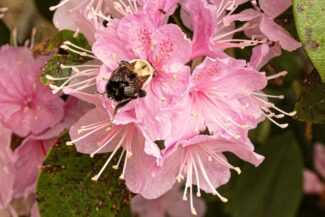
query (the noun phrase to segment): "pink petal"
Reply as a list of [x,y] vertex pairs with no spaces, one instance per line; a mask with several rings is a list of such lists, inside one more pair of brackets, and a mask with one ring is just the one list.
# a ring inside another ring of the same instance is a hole
[[281,48],[278,44],[274,45],[271,49],[267,44],[263,44],[253,48],[251,59],[249,64],[254,68],[254,69],[259,70],[267,63],[273,58],[281,55]]
[[271,1],[267,0],[259,0],[259,5],[264,12],[264,13],[273,18],[275,18],[277,17],[288,9],[292,4],[292,0],[275,0]]
[[314,156],[314,165],[317,172],[325,179],[325,146],[319,143],[315,145]]
[[[153,32],[156,28],[154,24],[147,15],[143,14],[136,14],[134,15],[128,16],[122,19],[119,23],[117,30],[117,34],[121,42],[121,48],[124,48],[133,52],[133,55],[141,59],[147,59],[149,52],[151,48],[151,36]],[[130,60],[129,58],[125,60]],[[135,59],[137,58],[132,58]]]
[[300,43],[293,38],[292,37],[287,31],[273,21],[273,19],[264,15],[261,20],[260,27],[261,32],[262,32],[272,41],[279,42],[282,48],[283,48],[291,52],[301,47],[301,43]]
[[31,217],[40,217],[40,214],[38,208],[38,204],[36,201],[33,205],[31,212]]
[[[171,216],[192,216],[191,211],[188,204],[182,200],[182,193],[180,185],[175,185],[172,189],[165,194],[158,198],[153,200],[149,200],[144,198],[140,195],[135,196],[131,201],[131,209],[133,214],[137,214],[143,217],[165,217],[166,215]],[[206,206],[203,199],[194,197],[194,206],[197,211],[197,216],[203,217],[206,211]]]
[[11,138],[12,132],[0,124],[0,150],[1,148],[0,155],[0,210],[6,208],[9,204],[12,198],[13,194],[13,185],[15,174],[14,161],[14,157],[10,147],[11,143]]
[[190,59],[191,53],[191,42],[177,25],[171,24],[162,26],[152,33],[151,39],[154,44],[151,57],[153,65],[157,70],[162,70],[165,72],[169,72],[178,73]]
[[125,176],[125,180],[128,187],[132,192],[141,194],[144,197],[148,199],[154,199],[159,197],[172,188],[176,180],[177,170],[177,161],[179,161],[178,156],[174,155],[170,157],[168,161],[165,162],[163,166],[156,174],[151,173],[156,169],[156,159],[144,153],[144,139],[140,134],[132,147],[132,151],[133,155],[129,160],[127,164],[127,168]]
[[159,26],[166,22],[169,16],[173,14],[177,6],[177,3],[180,1],[178,0],[148,0],[144,5],[143,11],[153,20],[156,26]]
[[16,159],[15,166],[16,173],[15,177],[14,186],[14,193],[15,197],[23,197],[35,192],[37,178],[39,174],[40,168],[50,147],[56,142],[56,139],[52,139],[44,141],[39,140],[35,140],[28,138],[26,138],[19,147],[15,150],[14,155]]
[[[81,117],[78,121],[73,124],[69,131],[70,135],[72,141],[81,137],[91,132],[91,130],[80,133],[78,133],[78,129],[79,130],[84,126],[97,123],[105,120],[109,121],[108,114],[102,109],[101,109],[96,108],[91,110]],[[108,135],[109,131],[104,130],[108,128],[109,127],[108,126],[100,130],[91,134],[83,139],[79,141],[74,143],[78,152],[89,154],[93,152],[99,148],[97,144]],[[114,144],[105,147],[100,153],[104,153],[112,151],[114,148]],[[120,137],[114,139],[112,143],[118,143],[118,140]]]
[[324,185],[320,180],[316,174],[312,171],[307,169],[304,169],[304,174],[303,172],[304,178],[304,192],[308,194],[321,194],[324,189]]
[[118,35],[117,31],[120,21],[114,19],[109,23],[108,27],[101,31],[96,32],[96,40],[92,48],[93,51],[96,57],[104,63],[108,67],[112,70],[118,67],[119,62],[122,60],[129,60],[136,59],[136,57],[133,53],[129,51],[125,41],[121,39]]

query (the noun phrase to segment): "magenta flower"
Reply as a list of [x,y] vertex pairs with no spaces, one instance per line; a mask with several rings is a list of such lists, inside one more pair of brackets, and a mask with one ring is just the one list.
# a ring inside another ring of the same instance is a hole
[[314,156],[314,165],[315,169],[317,172],[317,174],[309,169],[305,169],[304,172],[304,192],[308,194],[313,194],[324,195],[325,189],[325,149],[324,145],[318,143],[315,145]]
[[26,48],[18,48],[5,46],[0,48],[0,57],[1,61],[0,66],[0,121],[7,127],[13,130],[13,132],[20,136],[24,137],[30,134],[38,134],[47,129],[56,125],[62,118],[64,113],[63,100],[57,95],[53,95],[49,89],[41,84],[39,80],[40,75],[45,62],[45,58],[35,58],[30,50]]
[[[152,200],[148,200],[144,198],[140,195],[135,196],[131,201],[131,209],[132,213],[141,217],[163,217],[167,216],[176,217],[185,217],[192,216],[187,204],[181,201],[182,197],[181,186],[175,185],[172,189],[162,196],[156,199]],[[198,217],[204,217],[206,210],[206,206],[203,200],[199,198],[194,198],[193,204],[196,208]]]

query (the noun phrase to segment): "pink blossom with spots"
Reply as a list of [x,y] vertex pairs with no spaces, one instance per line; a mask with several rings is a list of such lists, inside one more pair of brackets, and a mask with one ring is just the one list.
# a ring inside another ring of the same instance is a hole
[[[148,133],[149,137],[153,140],[165,139],[169,133],[170,129],[169,115],[167,111],[163,111],[178,101],[185,93],[188,87],[189,75],[190,77],[189,67],[184,65],[189,61],[191,53],[191,42],[186,37],[179,27],[173,24],[168,24],[157,27],[145,14],[136,14],[122,18],[121,20],[115,20],[103,31],[98,32],[96,36],[96,41],[93,47],[93,52],[105,65],[102,69],[97,79],[97,85],[99,93],[103,91],[112,71],[117,68],[121,60],[131,61],[137,59],[142,59],[148,61],[155,70],[154,75],[148,86],[143,89],[147,92],[146,97],[133,100],[131,104],[134,108],[136,119]],[[118,119],[118,113],[116,119]]]
[[31,51],[26,48],[20,48],[5,46],[0,48],[0,104],[0,120],[7,128],[11,129],[16,134],[23,137],[33,134],[38,134],[51,127],[53,127],[62,120],[64,114],[63,101],[59,95],[53,95],[49,89],[41,84],[39,79],[46,60],[42,57],[35,58]]

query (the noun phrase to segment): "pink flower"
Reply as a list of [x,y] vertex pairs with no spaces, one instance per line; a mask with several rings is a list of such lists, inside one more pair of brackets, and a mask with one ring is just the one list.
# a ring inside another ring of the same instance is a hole
[[130,0],[126,1],[124,0],[108,1],[100,0],[90,1],[66,0],[62,0],[58,5],[50,7],[50,10],[56,10],[53,20],[54,25],[60,30],[69,29],[77,32],[76,33],[82,32],[92,44],[95,40],[94,35],[97,30],[104,28],[103,22],[110,22],[112,18],[119,18],[141,12],[143,12],[148,15],[157,26],[165,22],[168,17],[173,13],[176,8],[178,0],[166,1],[168,0]]
[[[224,18],[224,22],[229,23],[235,21],[248,21],[256,27],[245,32],[249,35],[253,35],[256,37],[262,37],[266,36],[270,41],[277,42],[281,45],[281,47],[289,51],[295,50],[301,47],[301,43],[297,42],[289,33],[273,20],[288,9],[292,4],[292,0],[276,0],[271,2],[267,0],[259,0],[259,4],[260,8],[256,5],[254,5],[255,9],[247,9],[237,14]],[[263,12],[260,12],[262,8]]]
[[197,0],[185,0],[184,7],[182,13],[182,17],[184,21],[193,31],[193,42],[192,55],[191,59],[201,56],[217,57],[222,57],[226,55],[221,51],[227,48],[237,47],[242,48],[248,46],[252,46],[264,42],[263,40],[259,41],[252,37],[252,39],[241,39],[233,38],[233,35],[238,32],[242,32],[253,27],[247,23],[239,28],[235,28],[235,24],[233,21],[227,22],[223,22],[223,20],[233,15],[238,7],[241,3],[240,1],[210,1],[211,3],[205,0],[195,1]]
[[11,137],[12,133],[11,131],[0,124],[0,150],[1,148],[0,155],[0,210],[6,208],[9,204],[12,198],[13,194],[13,185],[15,176],[14,173],[14,157],[12,151],[10,147],[11,143]]
[[225,138],[233,138],[247,140],[247,133],[248,129],[253,128],[264,118],[260,106],[255,97],[260,95],[256,93],[263,89],[267,83],[267,79],[265,74],[252,69],[246,68],[244,61],[240,61],[229,58],[221,59],[212,59],[208,58],[195,68],[191,76],[189,92],[183,103],[180,114],[175,116],[174,123],[180,123],[174,125],[172,132],[170,144],[181,138],[187,138],[194,135],[209,129],[210,133]]
[[315,145],[314,156],[314,165],[315,169],[317,172],[317,174],[309,169],[305,169],[304,172],[304,192],[308,194],[314,194],[323,195],[325,191],[325,149],[324,145],[318,143]]
[[61,133],[66,129],[68,129],[72,124],[78,120],[81,115],[85,112],[85,105],[83,104],[75,98],[70,98],[65,106],[65,113],[64,117],[61,122],[52,128],[45,131],[38,135],[31,135],[24,139],[21,145],[14,151],[15,163],[15,171],[14,194],[15,197],[25,197],[31,193],[35,193],[36,182],[38,177],[40,168],[45,158],[48,151],[56,142]]
[[[181,186],[175,185],[172,189],[165,194],[158,198],[153,200],[148,200],[144,198],[140,195],[135,196],[131,201],[131,207],[132,213],[141,217],[163,217],[167,216],[176,217],[185,217],[192,216],[187,204],[181,201],[182,197]],[[203,200],[199,198],[194,198],[193,204],[197,209],[197,217],[204,217],[206,210],[206,206]]]
[[168,24],[157,27],[145,14],[136,14],[134,15],[125,17],[119,21],[113,20],[104,31],[98,32],[93,48],[94,53],[105,65],[102,70],[97,79],[98,92],[102,92],[112,71],[117,68],[121,60],[125,60],[130,61],[138,59],[144,60],[150,63],[155,70],[153,78],[150,82],[144,89],[147,93],[146,97],[133,100],[134,107],[137,120],[153,140],[165,139],[169,132],[169,128],[168,113],[161,110],[166,109],[179,100],[185,93],[188,87],[189,74],[189,67],[184,65],[189,61],[191,50],[191,43],[177,25]]
[[[68,145],[75,144],[78,151],[82,153],[90,154],[91,157],[98,153],[103,153],[112,152],[112,153],[103,167],[92,179],[97,181],[118,151],[120,149],[122,149],[118,163],[112,167],[116,169],[122,167],[121,179],[125,179],[126,184],[131,191],[135,193],[142,193],[149,198],[156,198],[162,195],[172,187],[174,182],[166,182],[162,183],[165,176],[159,176],[156,178],[152,176],[150,171],[153,171],[159,163],[160,156],[160,152],[156,144],[149,139],[139,125],[132,123],[121,125],[112,124],[111,120],[105,109],[103,107],[97,106],[98,107],[90,111],[81,118],[70,128],[70,134],[72,141],[67,143]],[[164,170],[163,173],[169,175],[168,170]]]
[[[69,127],[72,123],[76,121],[84,111],[85,107],[81,102],[74,98],[70,98],[65,106],[65,115],[61,122],[49,129],[37,135],[30,135],[26,138],[23,141],[14,151],[11,151],[10,142],[11,132],[3,127],[0,132],[1,136],[5,140],[1,140],[2,150],[8,150],[7,152],[3,152],[3,157],[0,153],[0,167],[3,171],[0,170],[0,176],[6,175],[0,179],[0,209],[4,208],[9,209],[10,213],[15,213],[15,209],[9,203],[18,198],[23,198],[27,199],[30,195],[34,194],[36,189],[36,183],[40,168],[49,149],[49,148],[53,146],[62,132]],[[2,202],[2,196],[5,200]],[[7,162],[4,161],[7,157]]]
[[[176,144],[168,147],[164,152],[164,165],[162,166],[162,170],[167,170],[169,174],[168,176],[164,176],[160,184],[177,181],[180,182],[185,178],[185,188],[183,196],[183,200],[188,200],[188,194],[192,213],[193,214],[197,213],[196,209],[193,202],[193,185],[197,185],[197,197],[201,197],[201,190],[216,195],[224,202],[228,201],[226,198],[219,194],[216,188],[228,182],[230,178],[230,168],[240,173],[240,169],[229,164],[223,154],[223,153],[228,152],[234,154],[242,159],[251,163],[257,166],[262,162],[264,158],[253,151],[254,148],[252,144],[248,143],[244,144],[234,140],[227,140],[213,136],[199,135],[189,139],[181,140]],[[157,177],[164,175],[157,172],[156,179],[159,180]]]
[[47,129],[56,125],[62,118],[64,113],[63,104],[63,100],[57,95],[53,95],[49,89],[41,84],[39,80],[40,75],[45,62],[45,58],[35,58],[30,50],[26,48],[18,48],[6,46],[0,47],[0,72],[0,119],[5,126],[13,130],[13,132],[20,136],[24,137],[30,134],[38,134]]

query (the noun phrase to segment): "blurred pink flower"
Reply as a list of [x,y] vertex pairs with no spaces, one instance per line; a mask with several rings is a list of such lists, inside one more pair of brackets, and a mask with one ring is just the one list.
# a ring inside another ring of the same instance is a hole
[[[187,204],[182,201],[181,185],[175,185],[172,189],[165,194],[160,197],[156,199],[150,200],[144,198],[140,195],[135,196],[131,201],[131,209],[132,213],[141,217],[163,217],[167,216],[174,217],[185,217],[192,216]],[[193,204],[196,208],[197,213],[196,213],[198,217],[203,217],[206,212],[206,206],[203,200],[199,198],[194,198]]]
[[193,40],[192,55],[191,59],[201,56],[218,57],[222,57],[226,55],[222,51],[227,48],[237,47],[242,48],[249,46],[254,46],[260,43],[264,43],[264,40],[258,40],[253,37],[250,39],[244,39],[234,38],[234,33],[242,32],[253,27],[247,23],[240,27],[236,28],[232,19],[230,22],[223,22],[223,20],[229,17],[232,17],[238,7],[243,1],[213,1],[199,0],[201,1],[193,0],[186,0],[184,3],[184,7],[182,11],[182,18],[184,22],[189,28],[193,30]]
[[63,106],[64,102],[58,95],[53,95],[49,89],[41,84],[39,79],[45,62],[44,57],[36,58],[33,55],[31,51],[26,48],[19,48],[6,46],[0,47],[0,72],[0,121],[17,135],[24,137],[30,134],[38,134],[47,129],[56,125],[63,118],[64,110]]
[[308,194],[316,194],[323,195],[325,191],[325,148],[323,144],[318,143],[313,147],[315,147],[314,152],[314,167],[317,172],[317,174],[309,169],[305,169],[304,172],[304,192]]
[[246,31],[247,35],[257,37],[257,38],[266,36],[270,41],[277,42],[281,45],[282,48],[289,51],[293,51],[301,47],[301,43],[297,41],[283,28],[274,21],[274,19],[287,10],[292,4],[292,0],[277,0],[273,1],[265,0],[259,0],[260,9],[255,2],[254,7],[256,9],[246,9],[239,13],[224,18],[223,21],[226,23],[231,23],[235,21],[249,21],[250,24],[255,27]]
[[0,155],[0,210],[6,208],[9,204],[12,198],[13,194],[13,187],[15,175],[14,172],[14,156],[12,151],[10,147],[11,143],[11,137],[12,133],[11,131],[0,124],[0,150],[1,148]]
[[75,98],[70,98],[67,102],[64,108],[65,112],[64,118],[57,124],[53,127],[37,135],[30,135],[26,138],[23,141],[14,151],[11,151],[10,143],[11,139],[11,132],[3,128],[0,129],[2,150],[9,150],[6,152],[0,152],[0,176],[2,177],[0,180],[0,209],[8,209],[12,215],[15,213],[15,208],[10,206],[10,202],[14,199],[23,198],[27,199],[31,195],[35,193],[37,179],[42,164],[49,149],[56,143],[57,139],[64,130],[70,127],[72,123],[74,123],[87,108],[86,106]]

